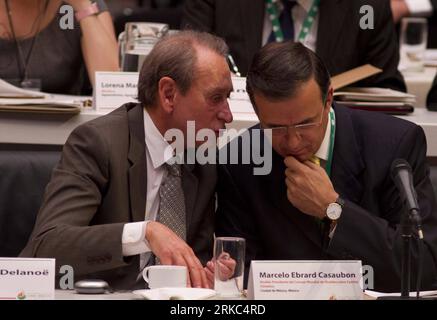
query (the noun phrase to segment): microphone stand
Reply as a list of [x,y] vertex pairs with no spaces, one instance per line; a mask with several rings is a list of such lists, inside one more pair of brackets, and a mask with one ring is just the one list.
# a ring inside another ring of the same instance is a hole
[[[417,300],[422,298],[415,296],[410,298],[411,276],[411,242],[413,231],[413,220],[416,219],[415,217],[419,216],[419,210],[414,208],[409,211],[404,212],[401,218],[401,233],[402,245],[401,268],[401,296],[383,296],[378,298],[378,300]],[[419,237],[418,241],[423,241],[423,234],[421,230],[419,232]],[[419,267],[421,262],[420,259],[423,259],[419,253]],[[421,273],[419,270],[417,277],[421,277]],[[416,283],[420,284],[420,280]]]
[[401,268],[401,299],[410,299],[411,273],[411,248],[412,228],[412,224],[409,211],[402,215],[401,222],[401,231],[402,245]]
[[[415,188],[414,187],[412,171],[411,167],[405,159],[397,159],[393,161],[391,168],[391,176],[401,196],[404,207],[401,213],[400,229],[401,235],[401,291],[400,296],[390,297],[380,297],[383,299],[390,300],[397,299],[406,300],[421,299],[420,294],[422,273],[424,242],[424,237],[420,213],[420,209]],[[417,271],[416,282],[416,297],[410,297],[411,275],[411,242],[413,235],[413,228],[417,229],[418,243]]]

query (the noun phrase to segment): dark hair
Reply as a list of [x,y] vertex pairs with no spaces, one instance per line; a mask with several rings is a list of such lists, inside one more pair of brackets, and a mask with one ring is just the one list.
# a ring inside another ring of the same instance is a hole
[[326,67],[320,58],[312,51],[300,43],[289,41],[279,43],[271,43],[265,46],[255,55],[247,76],[247,91],[255,110],[257,109],[255,104],[254,97],[255,92],[262,94],[266,98],[276,101],[286,99],[294,96],[299,87],[314,78],[318,85],[321,91],[321,98],[324,100],[330,85],[330,76]]
[[228,52],[228,48],[224,40],[220,38],[205,32],[191,31],[182,31],[175,34],[167,36],[157,42],[155,46],[147,56],[142,66],[139,77],[138,88],[138,100],[146,107],[152,106],[155,102],[158,89],[159,80],[163,77],[169,77],[174,80],[183,94],[187,92],[191,86],[194,77],[197,58],[196,52],[197,48],[205,48],[213,51],[220,55],[226,57]]

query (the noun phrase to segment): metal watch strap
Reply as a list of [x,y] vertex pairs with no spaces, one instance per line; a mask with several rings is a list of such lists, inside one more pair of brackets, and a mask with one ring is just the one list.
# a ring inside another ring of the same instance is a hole
[[339,196],[335,202],[341,206],[343,208],[345,204],[345,201]]

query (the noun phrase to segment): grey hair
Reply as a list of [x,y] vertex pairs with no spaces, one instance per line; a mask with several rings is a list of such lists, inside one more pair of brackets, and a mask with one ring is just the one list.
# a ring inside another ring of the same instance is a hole
[[138,88],[138,99],[145,107],[149,107],[155,104],[158,90],[158,86],[159,80],[163,77],[169,77],[175,81],[182,94],[185,94],[190,88],[194,78],[197,56],[196,48],[206,48],[222,56],[226,57],[228,53],[228,47],[223,39],[208,33],[189,30],[179,32],[173,35],[169,35],[159,40],[144,61],[139,77]]

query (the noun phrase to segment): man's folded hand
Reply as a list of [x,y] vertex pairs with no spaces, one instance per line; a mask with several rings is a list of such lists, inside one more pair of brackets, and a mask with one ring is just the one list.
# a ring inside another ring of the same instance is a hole
[[189,275],[189,286],[197,288],[209,288],[206,273],[202,265],[199,260],[195,255],[191,247],[171,230],[159,222],[152,221],[148,223],[146,230],[146,238],[150,245],[152,251],[159,260],[162,265],[178,265],[187,267]]

